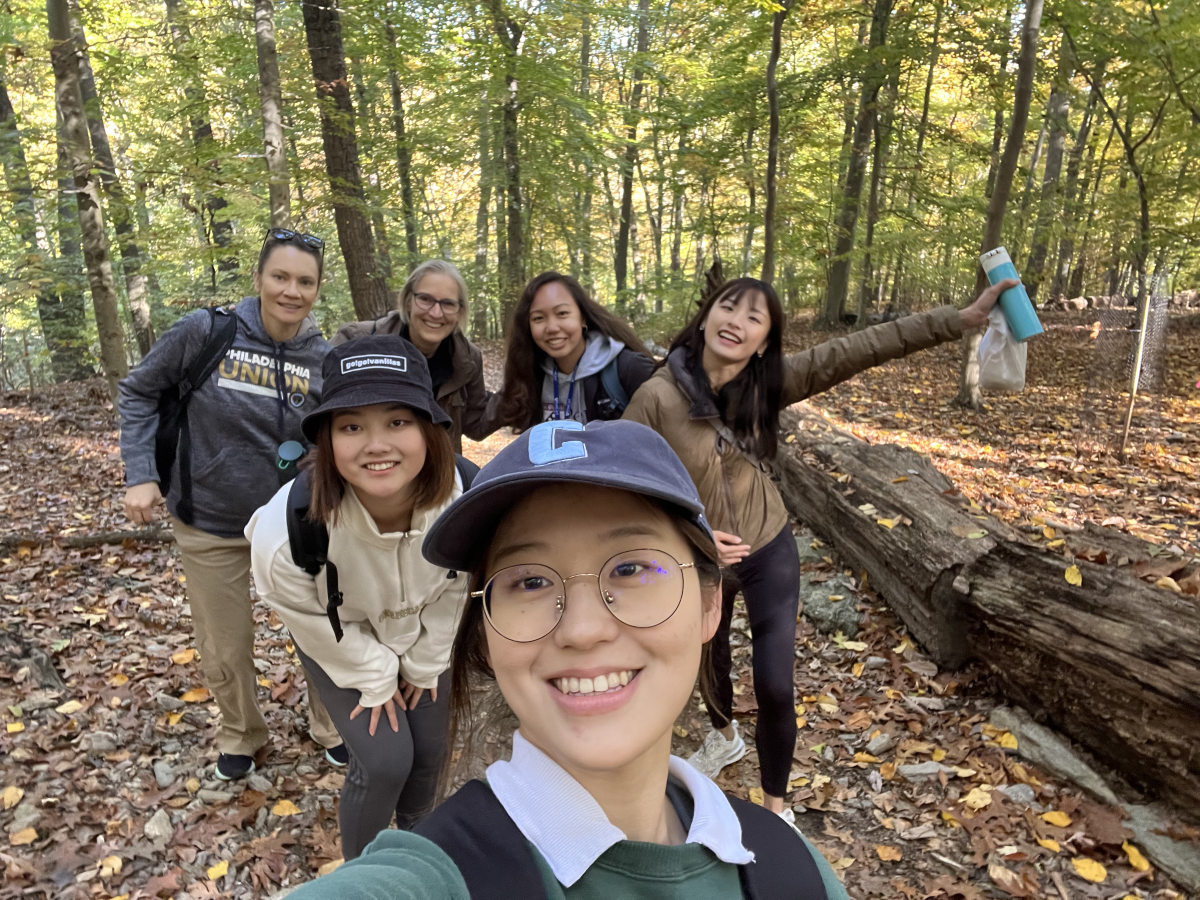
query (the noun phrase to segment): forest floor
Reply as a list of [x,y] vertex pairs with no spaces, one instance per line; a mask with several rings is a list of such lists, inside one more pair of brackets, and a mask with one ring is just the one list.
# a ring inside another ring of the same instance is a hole
[[[99,382],[0,396],[0,719],[0,753],[1,898],[270,898],[332,866],[339,859],[336,802],[342,779],[306,735],[304,682],[281,622],[257,605],[260,699],[272,733],[254,777],[234,786],[213,780],[216,709],[202,683],[177,553],[167,541],[68,547],[72,537],[125,530],[115,423]],[[792,776],[798,824],[834,865],[855,898],[1051,897],[1064,900],[1186,896],[1152,866],[1144,871],[1115,814],[1015,758],[986,719],[998,700],[978,671],[937,672],[878,597],[867,588],[850,597],[863,623],[851,641],[798,622],[796,682],[800,731]],[[1095,329],[1086,314],[1048,316],[1048,333],[1031,346],[1026,391],[991,399],[979,414],[954,407],[958,346],[944,347],[867,372],[813,401],[831,420],[868,440],[900,442],[926,454],[973,500],[1010,522],[1048,530],[1095,520],[1191,555],[1197,552],[1200,443],[1200,328],[1192,319],[1171,319],[1155,392],[1139,407],[1127,460],[1114,453],[1125,411],[1120,390],[1130,338],[1121,329]],[[734,619],[737,714],[750,745],[755,708],[744,614]],[[800,530],[806,584],[842,573],[842,564],[819,540]],[[720,775],[723,788],[751,797],[758,778],[754,750]],[[708,727],[694,702],[676,724],[676,753],[691,753]],[[826,339],[801,320],[791,330],[791,350]],[[508,441],[498,434],[467,453],[481,463]],[[945,766],[930,780],[899,767],[925,763]],[[485,353],[490,383],[498,380],[498,347]],[[503,739],[484,746],[488,760],[504,753]],[[1200,841],[1200,833],[1180,822],[1176,832]]]

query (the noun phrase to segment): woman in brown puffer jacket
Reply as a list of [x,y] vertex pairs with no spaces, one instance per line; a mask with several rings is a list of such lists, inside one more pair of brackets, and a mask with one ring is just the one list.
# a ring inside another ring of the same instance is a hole
[[984,291],[974,303],[961,311],[949,306],[882,324],[784,358],[782,353],[783,311],[774,289],[762,280],[741,277],[711,291],[692,321],[673,342],[667,361],[634,395],[624,417],[650,426],[661,434],[680,457],[696,485],[715,536],[722,563],[737,576],[726,588],[721,626],[712,644],[719,709],[709,709],[713,730],[690,762],[711,778],[746,753],[733,718],[729,624],[739,581],[751,627],[755,693],[759,709],[755,735],[766,807],[791,820],[793,812],[783,806],[796,734],[793,687],[794,633],[799,594],[799,559],[784,503],[770,476],[770,464],[776,455],[779,412],[784,407],[824,391],[866,369],[960,337],[965,329],[982,326],[1001,292],[1019,282],[1007,280]]

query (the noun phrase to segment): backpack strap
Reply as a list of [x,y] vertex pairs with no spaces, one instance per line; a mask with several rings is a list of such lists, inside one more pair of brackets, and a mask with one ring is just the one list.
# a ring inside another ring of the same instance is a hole
[[326,611],[337,642],[341,641],[344,635],[338,610],[344,600],[339,588],[337,567],[327,559],[329,540],[328,529],[324,523],[310,521],[307,514],[311,503],[311,480],[309,470],[303,470],[293,481],[287,499],[286,518],[292,562],[315,579],[324,567],[326,573],[327,601]]
[[475,477],[480,470],[479,466],[470,460],[460,454],[456,454],[455,462],[455,466],[462,482],[464,492],[468,490],[471,486]]
[[820,870],[807,847],[792,828],[777,815],[762,807],[729,795],[729,803],[740,821],[744,846],[755,854],[755,862],[738,867],[742,888],[748,900],[828,900]]
[[[175,387],[174,405],[178,411],[178,429],[174,446],[169,449],[170,463],[174,462],[175,448],[179,455],[180,495],[176,513],[185,524],[192,524],[194,520],[193,491],[191,472],[191,446],[188,407],[191,394],[210,377],[233,344],[237,330],[236,316],[219,307],[209,307],[210,323],[209,337],[196,358],[186,371],[183,378]],[[170,467],[168,463],[166,479],[168,491]],[[160,467],[160,477],[164,473]]]
[[451,857],[466,882],[471,900],[540,900],[548,895],[539,869],[528,842],[489,787],[481,780],[472,780],[423,819],[413,831],[432,841]]
[[623,412],[629,404],[629,398],[619,378],[618,363],[620,357],[618,353],[601,371],[601,382],[606,394],[613,402],[619,412]]

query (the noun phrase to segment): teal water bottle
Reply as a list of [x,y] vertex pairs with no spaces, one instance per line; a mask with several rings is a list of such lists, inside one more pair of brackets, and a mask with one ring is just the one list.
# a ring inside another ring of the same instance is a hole
[[289,440],[280,445],[277,451],[277,472],[281,486],[293,479],[297,473],[298,462],[304,455],[306,450],[303,444],[293,440]]
[[[1013,337],[1020,343],[1044,331],[1023,284],[1020,284],[1001,293],[999,303]],[[1016,279],[1020,278],[1005,248],[999,247],[980,255],[980,263],[991,285],[1010,278]]]

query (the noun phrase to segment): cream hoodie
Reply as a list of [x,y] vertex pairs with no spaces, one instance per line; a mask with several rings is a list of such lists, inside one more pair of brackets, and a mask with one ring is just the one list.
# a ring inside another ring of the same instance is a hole
[[468,594],[468,575],[433,566],[420,555],[424,535],[444,509],[462,493],[461,480],[456,472],[456,487],[444,505],[415,514],[409,532],[382,534],[351,488],[345,492],[335,527],[331,528],[328,557],[337,566],[343,605],[338,609],[345,637],[338,643],[326,614],[327,594],[324,571],[314,578],[292,562],[286,519],[287,498],[292,484],[284,485],[267,504],[256,511],[246,527],[245,536],[251,541],[252,567],[257,593],[279,614],[297,644],[340,688],[360,690],[362,707],[377,707],[394,694],[400,677],[419,688],[433,688],[448,665],[454,633]]

